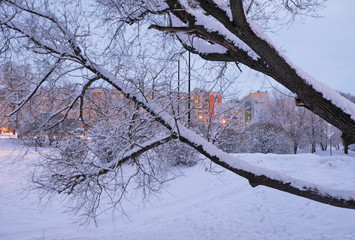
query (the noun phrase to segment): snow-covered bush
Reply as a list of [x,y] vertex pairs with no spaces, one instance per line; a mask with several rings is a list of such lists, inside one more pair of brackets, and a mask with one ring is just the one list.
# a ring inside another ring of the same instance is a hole
[[149,123],[142,119],[136,119],[136,121],[115,123],[101,122],[87,131],[85,136],[72,136],[61,141],[50,151],[46,150],[42,152],[42,158],[36,163],[37,167],[31,175],[32,188],[40,190],[40,197],[49,196],[48,192],[67,193],[75,213],[82,211],[89,215],[83,217],[84,221],[97,216],[104,209],[100,209],[100,201],[104,202],[105,208],[119,208],[122,199],[126,197],[128,193],[126,189],[131,185],[133,190],[129,194],[138,194],[145,199],[153,192],[160,190],[164,182],[173,178],[175,174],[170,174],[171,164],[166,160],[170,153],[164,158],[159,157],[159,152],[168,153],[167,149],[162,147],[160,152],[153,148],[172,140],[170,134],[161,131],[154,135],[152,131],[154,122]]
[[248,152],[249,150],[250,144],[250,140],[249,136],[245,130],[245,128],[243,128],[236,126],[228,126],[220,135],[216,143],[219,148],[227,152],[233,153],[237,153]]
[[274,124],[270,123],[256,123],[248,126],[248,134],[251,141],[250,144],[250,152],[271,153],[286,154],[291,152],[291,147],[292,143],[285,133],[282,128]]
[[58,115],[52,118],[50,113],[42,113],[35,116],[27,116],[30,120],[26,121],[22,121],[18,125],[18,131],[21,138],[28,139],[33,139],[37,146],[43,146],[44,143],[48,143],[50,146],[54,143],[58,143],[59,141],[67,138],[71,135],[77,130],[80,129],[79,126],[80,125],[78,121],[74,119],[64,118],[63,120],[63,115]]
[[160,157],[162,161],[167,161],[167,163],[171,166],[183,166],[188,167],[196,165],[199,160],[201,159],[201,155],[198,152],[187,145],[176,140],[174,140],[167,143],[165,144],[156,149],[155,150],[156,154]]

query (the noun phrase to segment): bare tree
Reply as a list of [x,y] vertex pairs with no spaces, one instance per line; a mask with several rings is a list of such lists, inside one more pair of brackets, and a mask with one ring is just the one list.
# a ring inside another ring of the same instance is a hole
[[[293,153],[297,153],[298,148],[308,148],[310,145],[312,153],[316,152],[316,146],[319,146],[322,151],[327,151],[328,140],[329,140],[324,130],[328,126],[327,122],[311,112],[307,109],[295,106],[291,93],[284,93],[277,91],[275,91],[271,100],[264,109],[260,119],[255,119],[254,122],[263,122],[276,124],[281,127],[293,144]],[[334,133],[335,145],[339,150],[340,136],[341,134],[338,129],[334,129]]]
[[[66,80],[77,83],[75,90],[60,96],[63,101],[58,102],[46,123],[60,115],[58,123],[70,118],[81,120],[90,136],[69,141],[58,150],[58,154],[46,157],[39,164],[41,170],[33,174],[34,187],[46,194],[67,193],[72,199],[74,213],[81,213],[85,217],[95,217],[101,201],[109,201],[112,207],[118,207],[125,194],[128,183],[135,179],[138,186],[145,194],[158,189],[167,178],[164,162],[158,161],[154,149],[174,139],[186,144],[217,164],[249,180],[252,186],[263,185],[331,205],[347,208],[355,208],[354,195],[351,191],[347,195],[310,183],[299,181],[279,173],[251,165],[222,151],[195,132],[183,125],[174,105],[167,96],[175,86],[171,79],[171,64],[176,46],[172,40],[175,36],[185,48],[207,60],[241,63],[255,70],[270,76],[297,94],[297,103],[306,107],[341,129],[346,143],[355,142],[355,122],[353,118],[354,104],[342,107],[345,100],[331,90],[317,88],[316,82],[298,70],[270,41],[255,22],[271,23],[271,16],[279,16],[274,12],[279,9],[293,17],[297,14],[310,12],[323,1],[269,1],[272,11],[258,14],[260,4],[267,1],[180,1],[176,0],[154,1],[121,1],[99,0],[95,2],[60,0],[31,0],[25,1],[5,0],[0,2],[0,14],[1,40],[6,43],[6,54],[0,58],[13,58],[12,52],[17,52],[16,61],[30,63],[36,73],[35,84],[10,115],[17,113],[45,86]],[[110,118],[110,110],[99,115],[109,124],[108,128],[100,128],[100,121],[91,122],[86,110],[89,103],[87,96],[94,87],[103,82],[123,99],[114,104],[120,113]],[[150,28],[174,33],[173,37],[141,28],[153,22]],[[134,167],[135,171],[128,171],[126,165]],[[95,131],[96,126],[106,134]],[[151,37],[157,41],[146,40]],[[128,30],[127,24],[132,24]]]
[[307,134],[309,143],[310,143],[311,147],[311,153],[317,152],[316,151],[316,145],[320,140],[320,135],[322,131],[324,123],[323,122],[325,121],[316,115],[312,114],[309,114],[307,118],[308,124],[309,125],[308,130],[305,134]]
[[274,98],[271,102],[267,107],[267,116],[272,119],[269,119],[270,122],[278,124],[284,131],[293,144],[293,150],[294,154],[296,154],[300,144],[305,135],[307,131],[308,125],[308,119],[306,118],[308,109],[300,108],[296,107],[294,103],[291,98],[286,95],[275,92]]

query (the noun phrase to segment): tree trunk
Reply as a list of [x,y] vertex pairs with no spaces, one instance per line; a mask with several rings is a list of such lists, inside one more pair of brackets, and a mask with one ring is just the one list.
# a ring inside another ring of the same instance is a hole
[[298,143],[294,143],[294,144],[293,148],[294,154],[297,154],[298,147]]
[[311,147],[311,153],[315,153],[316,151],[315,144],[316,143],[312,142]]
[[349,144],[344,140],[346,139],[343,139],[344,151],[345,154],[348,154],[349,145],[351,144]]
[[312,127],[311,132],[311,153],[315,153],[316,152],[315,143],[315,132],[314,121],[314,117],[312,114],[311,119],[311,123]]

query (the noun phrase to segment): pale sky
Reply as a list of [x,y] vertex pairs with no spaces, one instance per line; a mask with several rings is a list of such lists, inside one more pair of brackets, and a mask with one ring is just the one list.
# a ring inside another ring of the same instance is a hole
[[316,79],[337,90],[355,95],[355,4],[355,0],[328,0],[326,8],[319,12],[320,18],[307,18],[302,22],[293,23],[289,28],[273,34],[268,34],[276,45],[280,47],[293,62]]

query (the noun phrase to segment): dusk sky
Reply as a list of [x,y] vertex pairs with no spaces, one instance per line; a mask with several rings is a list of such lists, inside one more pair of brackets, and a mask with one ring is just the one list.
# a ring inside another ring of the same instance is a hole
[[318,80],[337,90],[355,95],[355,0],[329,0],[326,7],[321,11],[319,11],[320,18],[307,18],[300,22],[293,23],[290,27],[274,34],[268,34],[278,47],[279,46],[294,63],[313,77]]

